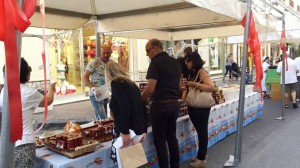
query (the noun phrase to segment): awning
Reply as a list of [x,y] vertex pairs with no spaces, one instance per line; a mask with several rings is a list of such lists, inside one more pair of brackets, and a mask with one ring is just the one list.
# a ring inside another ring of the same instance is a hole
[[[112,1],[102,0],[93,0],[89,1],[75,0],[52,0],[50,1],[45,1],[46,11],[46,27],[60,29],[74,29],[79,28],[89,21],[92,16],[96,16],[99,21],[99,27],[98,32],[103,32],[109,35],[137,38],[143,38],[147,39],[155,37],[165,40],[170,40],[171,35],[174,40],[225,36],[240,35],[244,33],[244,29],[239,23],[245,12],[245,3],[235,0],[163,0],[138,0],[116,0]],[[41,24],[38,11],[35,15],[31,18],[32,26],[40,27]],[[257,28],[268,26],[264,20],[259,20]],[[260,13],[258,18],[262,18]]]

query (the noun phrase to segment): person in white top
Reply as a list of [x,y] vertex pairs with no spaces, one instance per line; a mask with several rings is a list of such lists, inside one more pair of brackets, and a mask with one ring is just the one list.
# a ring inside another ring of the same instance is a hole
[[[33,116],[34,110],[38,107],[44,107],[44,102],[45,100],[42,94],[35,89],[24,85],[30,80],[31,68],[28,64],[24,58],[21,58],[20,75],[20,87],[22,107],[23,129],[22,139],[15,142],[14,160],[15,164],[14,165],[15,168],[30,168],[34,167],[35,149],[35,137],[32,124],[33,120]],[[53,102],[54,96],[55,83],[49,85],[47,96],[47,101],[49,105]],[[2,90],[0,97],[0,106],[3,107],[3,96],[4,91]],[[5,65],[3,68],[4,75],[5,73]]]
[[[291,93],[293,104],[293,108],[296,109],[297,107],[296,100],[296,96],[297,78],[297,73],[299,72],[299,68],[296,63],[295,61],[290,58],[287,58],[288,70],[285,70],[285,108],[288,108],[288,94]],[[278,75],[281,75],[282,69],[282,61],[278,63],[277,72]],[[281,77],[281,85],[282,83],[282,75]]]
[[263,70],[263,78],[261,82],[261,86],[263,94],[263,98],[269,98],[271,97],[267,94],[267,90],[265,84],[265,83],[267,72],[269,68],[270,64],[269,63],[269,57],[265,56],[263,58],[262,68]]
[[[296,94],[297,99],[300,99],[300,72],[298,72],[297,75],[297,90],[296,88],[297,92],[297,96]],[[300,71],[300,56],[296,58],[295,57],[295,61]]]

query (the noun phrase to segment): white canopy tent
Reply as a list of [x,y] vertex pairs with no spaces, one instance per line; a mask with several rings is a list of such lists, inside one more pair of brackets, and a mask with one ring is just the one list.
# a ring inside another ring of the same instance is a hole
[[[237,0],[162,0],[126,0],[115,0],[111,1],[107,0],[92,0],[88,1],[78,0],[52,0],[46,1],[46,27],[57,29],[75,29],[80,27],[90,20],[91,16],[96,16],[99,21],[98,32],[117,32],[137,30],[156,30],[152,33],[159,32],[160,36],[146,32],[144,34],[144,38],[149,38],[153,37],[162,38],[168,38],[172,32],[173,39],[186,39],[212,37],[217,37],[219,32],[221,36],[237,35],[243,34],[244,28],[238,24],[245,12],[245,4]],[[3,153],[0,153],[1,157],[0,167],[12,167],[13,163],[13,143],[9,143],[6,137],[6,141],[2,141],[1,145]],[[38,12],[31,18],[33,27],[42,27]],[[5,124],[2,124],[4,132],[3,137],[6,136],[9,129],[9,123],[5,119]],[[257,22],[258,27],[264,27],[266,22]],[[234,26],[236,30],[231,29],[230,26]],[[129,38],[134,35],[126,34]],[[205,28],[208,33],[203,33]],[[196,30],[201,30],[202,34]]]
[[[157,37],[163,40],[170,40],[170,34],[174,40],[187,39],[241,35],[244,33],[244,28],[239,24],[245,12],[246,4],[238,0],[208,0],[204,1],[198,0],[154,0],[150,1],[146,0],[127,0],[126,3],[121,0],[107,1],[109,0],[92,0],[88,1],[76,0],[52,0],[50,1],[45,1],[46,11],[46,27],[58,29],[74,29],[79,28],[89,21],[92,16],[96,16],[97,20],[99,21],[98,32],[102,32],[108,35],[133,38],[150,38]],[[263,15],[259,13],[254,13],[255,18],[258,22],[258,29],[264,30],[267,25]],[[40,16],[36,14],[31,18],[32,26],[40,27]],[[38,14],[38,6],[37,11]]]

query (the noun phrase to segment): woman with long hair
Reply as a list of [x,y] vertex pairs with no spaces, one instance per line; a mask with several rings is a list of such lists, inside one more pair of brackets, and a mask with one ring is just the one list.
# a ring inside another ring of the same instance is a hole
[[[124,146],[130,144],[131,140],[129,129],[133,130],[138,136],[144,134],[144,139],[147,131],[147,113],[146,108],[141,97],[141,92],[137,85],[130,79],[128,73],[118,64],[113,61],[111,61],[106,64],[105,75],[107,83],[111,86],[111,99],[109,105],[111,112],[114,119],[114,126],[115,138],[121,136],[123,141]],[[114,155],[114,148],[111,156],[114,161],[115,160]]]
[[[200,108],[190,107],[189,105],[188,110],[189,116],[196,130],[198,135],[199,146],[197,157],[193,159],[190,163],[191,168],[192,167],[201,167],[206,166],[207,157],[208,133],[208,122],[210,111],[211,108]],[[214,84],[209,75],[203,67],[204,63],[205,63],[197,52],[192,52],[191,54],[186,57],[186,64],[188,68],[189,72],[187,87],[195,87],[201,90],[202,91],[210,92],[214,90],[215,90]],[[183,97],[185,98],[188,92],[188,88],[185,92]]]

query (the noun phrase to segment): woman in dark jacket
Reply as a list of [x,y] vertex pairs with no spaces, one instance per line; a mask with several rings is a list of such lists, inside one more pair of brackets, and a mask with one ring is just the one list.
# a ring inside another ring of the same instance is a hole
[[[194,126],[197,132],[199,144],[197,157],[193,159],[192,160],[190,164],[191,167],[202,167],[206,166],[207,156],[206,158],[207,153],[208,137],[208,122],[210,111],[211,108],[202,108],[188,107],[188,111],[190,119]],[[186,60],[186,64],[188,68],[189,72],[188,81],[186,85],[189,87],[195,87],[201,90],[202,91],[210,92],[214,90],[215,90],[214,84],[209,75],[203,67],[204,63],[205,63],[197,52],[193,52],[189,55],[187,55]],[[188,92],[184,92],[184,100]]]
[[121,136],[123,140],[123,144],[127,145],[131,140],[129,132],[129,129],[133,130],[137,135],[145,134],[147,130],[147,123],[146,119],[147,115],[146,108],[142,100],[140,91],[136,84],[131,80],[128,75],[123,68],[118,64],[112,61],[106,64],[106,77],[108,82],[111,86],[111,90],[112,94],[109,106],[114,119],[115,128],[115,132],[118,137]]

